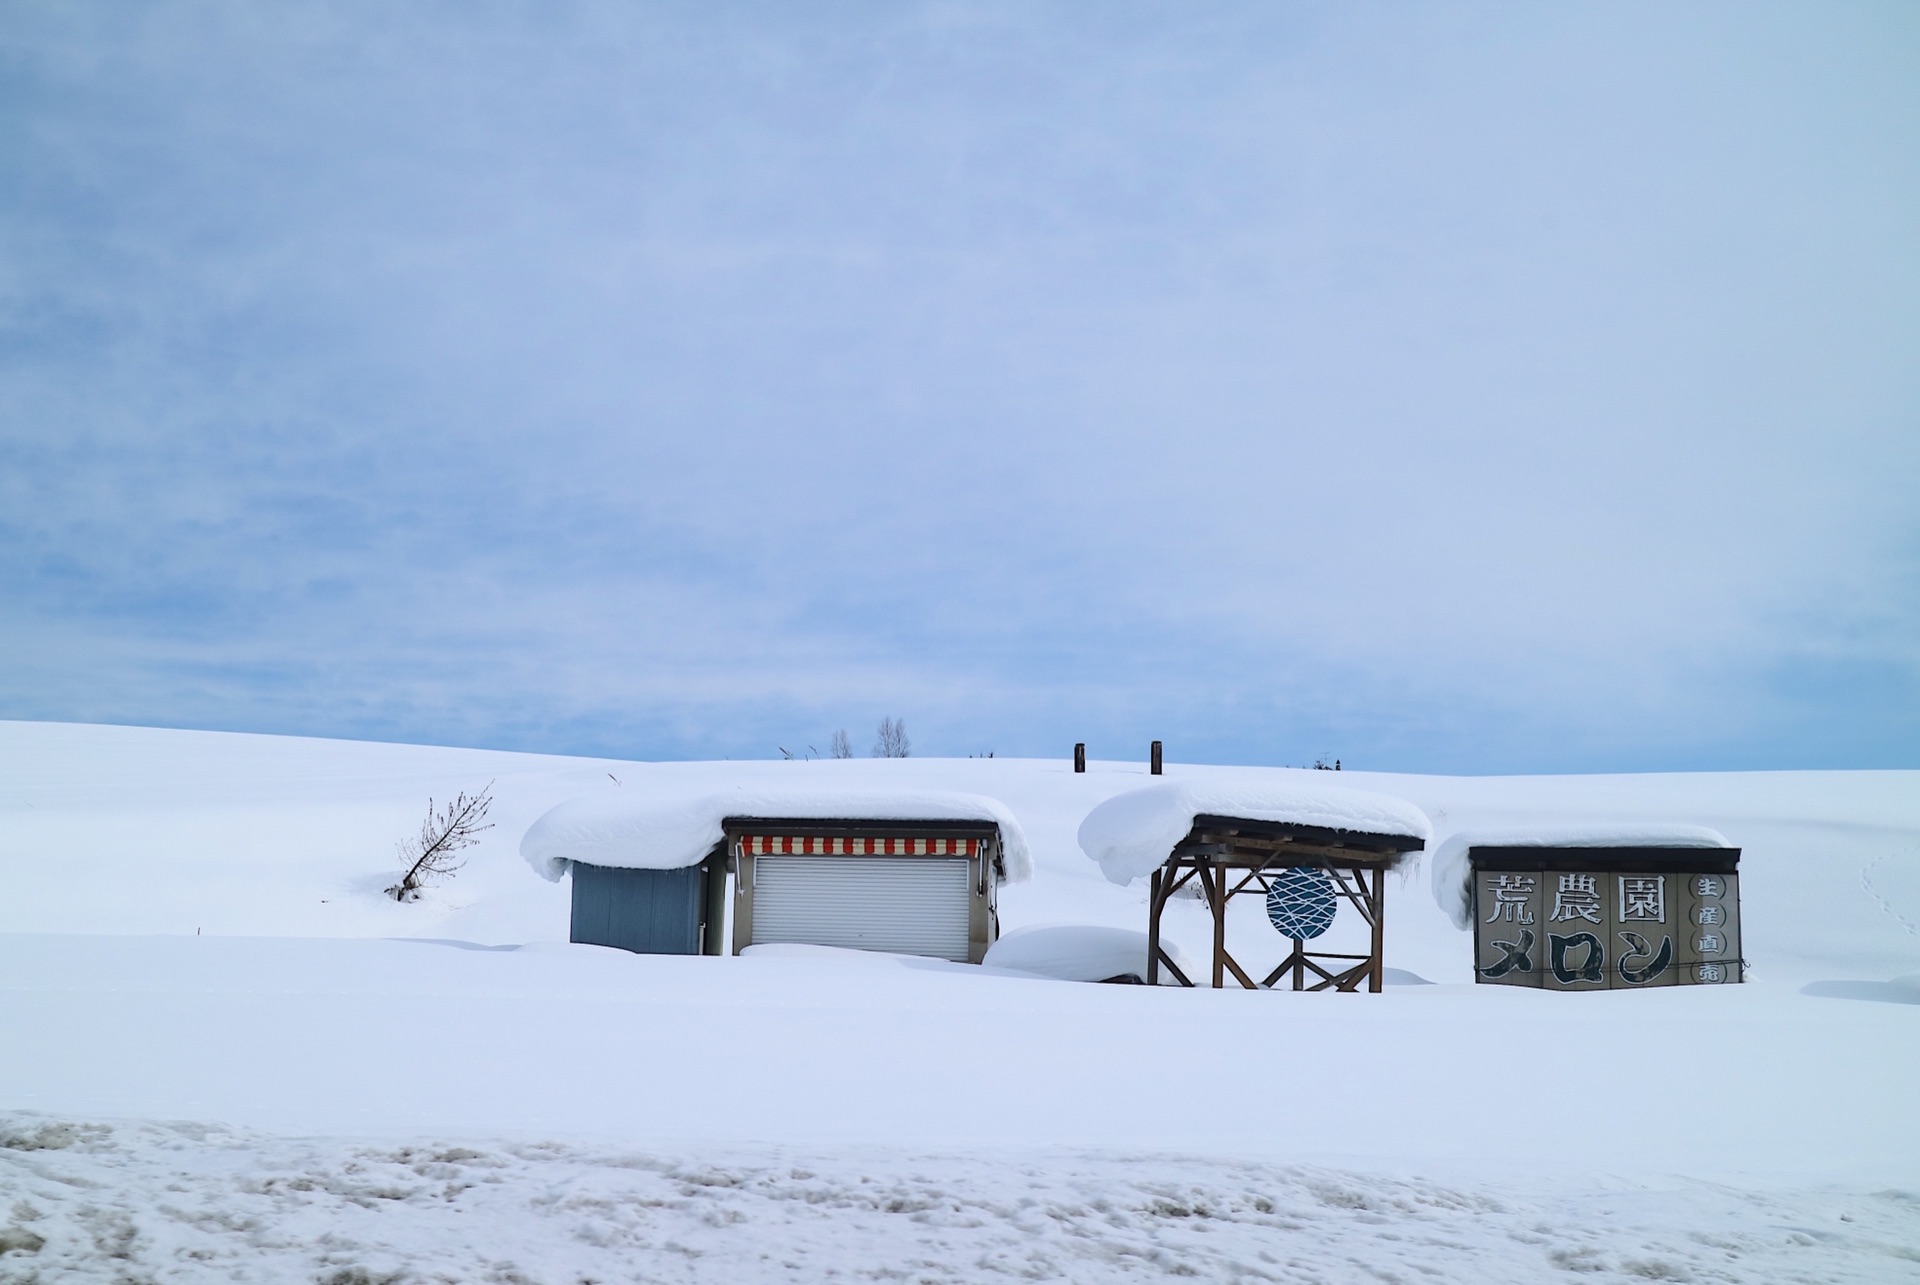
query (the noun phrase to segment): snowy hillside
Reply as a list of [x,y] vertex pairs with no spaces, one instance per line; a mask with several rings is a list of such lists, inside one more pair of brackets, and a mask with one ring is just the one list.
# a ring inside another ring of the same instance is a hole
[[[1026,831],[1035,876],[1001,892],[1006,929],[1061,923],[1144,929],[1145,888],[1111,883],[1076,838],[1096,804],[1149,781],[1143,764],[965,760],[637,764],[447,749],[16,722],[0,730],[0,1112],[0,1279],[110,1279],[130,1262],[150,1279],[731,1280],[893,1272],[898,1280],[1155,1277],[1186,1268],[1213,1279],[1535,1280],[1568,1269],[1592,1279],[1920,1280],[1920,1198],[1920,1097],[1911,1092],[1920,1039],[1920,962],[1920,772],[1493,779],[1167,766],[1168,780],[1216,792],[1289,778],[1397,799],[1431,823],[1429,852],[1388,880],[1387,993],[1331,996],[1086,986],[932,961],[801,950],[731,958],[648,957],[567,944],[568,886],[540,879],[517,850],[531,823],[562,800],[613,792],[666,802],[726,789],[955,791],[1000,800]],[[1471,985],[1471,945],[1431,892],[1432,853],[1462,830],[1625,824],[1710,827],[1740,847],[1748,985],[1573,996]],[[436,799],[492,783],[496,823],[458,876],[414,905],[387,900],[396,846]],[[1169,932],[1197,958],[1209,932],[1197,905],[1174,906]]]
[[[1059,922],[1144,928],[1145,886],[1113,886],[1079,846],[1080,823],[1100,801],[1151,782],[1144,763],[1094,762],[1078,777],[1067,760],[933,759],[643,764],[441,748],[60,724],[0,723],[0,932],[329,937],[440,936],[493,945],[567,940],[568,888],[535,878],[518,853],[522,834],[560,801],[616,791],[673,804],[735,786],[771,792],[873,788],[955,791],[997,798],[1016,814],[1030,843],[1037,877],[1002,892],[1004,927]],[[1670,823],[1712,827],[1741,848],[1747,953],[1757,979],[1784,984],[1886,978],[1920,970],[1920,772],[1798,772],[1576,777],[1453,778],[1341,772],[1338,784],[1407,801],[1430,818],[1435,839],[1390,885],[1388,965],[1439,983],[1471,980],[1471,949],[1431,896],[1429,861],[1450,835],[1465,830],[1585,824]],[[443,800],[493,781],[495,823],[459,877],[418,904],[401,906],[379,894],[396,877],[395,845],[419,823],[430,795]],[[1324,786],[1327,774],[1285,769],[1167,765],[1167,779],[1223,787],[1283,779]],[[1191,951],[1207,944],[1205,917],[1195,912],[1173,930]]]

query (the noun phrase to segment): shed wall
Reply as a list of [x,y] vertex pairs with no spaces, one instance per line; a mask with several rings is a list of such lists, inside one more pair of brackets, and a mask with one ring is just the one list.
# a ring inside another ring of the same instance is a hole
[[707,872],[704,865],[667,870],[609,868],[575,862],[572,868],[572,910],[570,940],[576,943],[605,945],[642,953],[695,954],[702,953],[702,924],[705,913]]

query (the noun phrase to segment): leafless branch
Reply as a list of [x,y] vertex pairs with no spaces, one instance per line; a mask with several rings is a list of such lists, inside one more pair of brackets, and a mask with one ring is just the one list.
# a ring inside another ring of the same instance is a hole
[[461,793],[443,808],[436,808],[432,799],[418,835],[399,844],[401,863],[405,868],[402,879],[385,891],[396,900],[404,902],[417,899],[425,883],[431,879],[450,876],[465,864],[456,854],[479,841],[478,835],[494,825],[484,820],[492,803],[490,783],[474,796]]
[[883,718],[878,726],[877,739],[872,751],[873,757],[904,758],[910,756],[910,746],[903,720],[898,718]]

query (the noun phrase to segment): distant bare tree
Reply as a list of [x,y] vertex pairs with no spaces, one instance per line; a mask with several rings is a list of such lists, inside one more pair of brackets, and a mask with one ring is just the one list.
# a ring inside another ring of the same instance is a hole
[[433,878],[450,876],[465,864],[457,855],[460,851],[478,842],[478,833],[494,827],[485,818],[492,801],[490,783],[473,797],[462,792],[443,809],[437,809],[430,798],[428,813],[417,836],[401,842],[399,851],[404,871],[402,880],[384,891],[397,901],[408,902],[417,899],[425,882]]
[[876,742],[871,753],[874,757],[891,758],[904,758],[910,756],[910,743],[902,720],[898,718],[883,718],[879,724]]
[[830,756],[835,759],[849,759],[854,757],[849,735],[844,728],[835,731],[830,742]]

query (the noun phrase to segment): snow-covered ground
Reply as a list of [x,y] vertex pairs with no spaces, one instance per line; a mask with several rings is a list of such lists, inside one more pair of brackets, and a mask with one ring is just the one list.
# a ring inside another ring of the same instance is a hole
[[[605,790],[672,799],[727,789],[946,789],[1002,800],[1026,829],[1036,875],[1002,891],[1003,924],[1144,927],[1145,889],[1111,884],[1075,841],[1080,822],[1099,801],[1148,783],[1143,764],[970,760],[644,764],[220,734],[0,723],[0,1111],[0,1280],[476,1281],[1148,1279],[1166,1274],[1225,1280],[1920,1280],[1920,988],[1900,979],[1920,972],[1920,772],[1467,779],[1168,765],[1168,777],[1218,790],[1284,782],[1365,789],[1417,806],[1440,843],[1461,830],[1575,824],[1707,825],[1740,846],[1748,985],[1569,995],[1471,985],[1470,942],[1434,901],[1424,859],[1389,880],[1387,994],[1312,996],[1081,985],[930,961],[799,951],[723,959],[652,958],[567,944],[568,887],[539,879],[517,852],[526,827],[560,800]],[[395,847],[437,798],[493,782],[497,824],[455,880],[410,906],[386,900]],[[1205,916],[1181,904],[1170,932],[1190,956],[1205,956]],[[1255,964],[1281,947],[1252,910],[1235,928]]]
[[1752,1190],[1692,1182],[1534,1187],[1155,1154],[753,1148],[684,1148],[417,1140],[403,1144],[278,1137],[195,1123],[74,1124],[0,1115],[13,1213],[0,1227],[0,1279],[149,1281],[530,1282],[871,1280],[920,1283],[1185,1279],[1207,1281],[1689,1281],[1874,1285],[1913,1277],[1915,1197],[1911,1192]]

